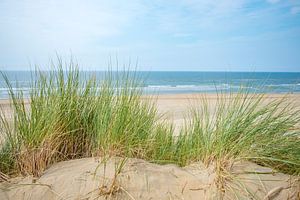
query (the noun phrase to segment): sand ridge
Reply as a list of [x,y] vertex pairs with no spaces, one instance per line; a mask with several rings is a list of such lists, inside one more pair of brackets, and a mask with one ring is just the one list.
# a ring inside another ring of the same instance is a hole
[[214,182],[216,174],[213,167],[206,167],[200,162],[181,168],[175,165],[170,164],[166,165],[157,165],[143,160],[135,159],[128,159],[121,171],[116,178],[116,191],[110,195],[103,192],[109,188],[115,176],[116,168],[121,161],[122,163],[122,158],[112,157],[104,163],[98,158],[86,158],[62,162],[55,164],[47,170],[44,173],[40,178],[36,179],[29,177],[12,179],[10,182],[0,184],[0,199],[44,199],[46,200],[59,199],[164,199],[227,199],[295,199],[299,198],[300,184],[298,178],[278,173],[274,173],[271,169],[259,166],[250,162],[236,163],[232,169],[232,174],[236,177],[226,184],[224,193],[217,192],[218,190]]

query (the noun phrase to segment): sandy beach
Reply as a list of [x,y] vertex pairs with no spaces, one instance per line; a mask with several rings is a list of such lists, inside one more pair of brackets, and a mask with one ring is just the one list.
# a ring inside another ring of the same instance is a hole
[[[248,162],[235,162],[230,168],[230,172],[234,175],[227,180],[226,187],[223,192],[219,193],[214,179],[217,174],[212,166],[206,166],[200,162],[194,163],[183,168],[172,164],[164,165],[158,165],[139,159],[129,158],[119,172],[116,167],[122,162],[122,158],[112,157],[105,161],[102,157],[95,158],[87,158],[61,162],[55,164],[48,169],[39,178],[27,177],[20,177],[12,179],[7,182],[0,183],[0,199],[82,199],[154,199],[264,199],[299,199],[300,184],[298,177],[278,173],[269,168],[260,166],[256,164]],[[158,95],[156,105],[160,114],[164,114],[162,120],[166,120],[174,123],[177,130],[182,126],[184,120],[187,116],[187,112],[191,105],[195,105],[200,94],[174,94],[170,95]],[[11,113],[8,100],[1,100],[0,103],[7,116]],[[296,103],[295,105],[300,106],[300,94],[294,94],[289,96]],[[280,94],[269,94],[265,97],[270,101],[274,99],[284,97]],[[207,97],[212,104],[217,100],[217,94],[208,94]],[[111,194],[108,190],[114,190]],[[143,99],[150,98],[144,96]]]
[[[177,131],[178,131],[184,122],[184,119],[189,117],[188,112],[190,108],[201,104],[200,98],[204,95],[209,101],[211,105],[210,110],[212,112],[214,108],[213,105],[215,105],[218,98],[217,94],[172,94],[166,95],[158,95],[156,104],[158,109],[159,113],[164,115],[163,119],[165,119],[170,122],[174,122],[175,127]],[[267,103],[275,99],[277,99],[287,96],[284,94],[267,94],[265,97]],[[290,94],[288,98],[295,103],[295,106],[300,106],[300,94]]]
[[[143,96],[142,99],[153,99],[156,104],[159,114],[163,115],[162,119],[170,122],[174,122],[175,127],[180,127],[187,116],[187,113],[191,107],[196,105],[200,103],[199,100],[204,94],[213,106],[216,103],[218,96],[217,94],[206,94],[202,93],[196,94],[192,94],[163,94],[155,96]],[[0,105],[3,109],[7,116],[11,116],[11,110],[9,104],[9,100],[0,99]],[[278,99],[286,96],[286,94],[268,94],[264,97],[268,100],[266,102],[276,99]],[[300,106],[300,94],[289,94],[288,96],[295,104],[295,106]],[[29,104],[29,100],[25,101],[27,107]]]

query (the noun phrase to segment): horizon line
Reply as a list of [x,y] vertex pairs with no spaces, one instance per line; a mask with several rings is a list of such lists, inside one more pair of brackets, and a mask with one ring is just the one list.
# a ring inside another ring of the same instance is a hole
[[[121,70],[106,70],[88,69],[83,70],[79,68],[78,68],[80,72],[106,72],[110,71],[111,72],[125,72],[123,71],[132,72],[205,72],[228,73],[300,73],[300,71],[225,71],[219,70],[221,71],[198,70],[125,70],[127,69]],[[27,69],[21,69],[23,70],[17,69],[8,69],[10,70],[4,69],[0,69],[0,72],[8,71],[9,72],[15,72],[19,71],[26,72],[32,72],[37,70]],[[54,71],[50,69],[42,69],[37,71],[46,71],[44,72],[50,71]],[[65,71],[65,68],[62,69]],[[67,69],[66,71],[68,71]]]

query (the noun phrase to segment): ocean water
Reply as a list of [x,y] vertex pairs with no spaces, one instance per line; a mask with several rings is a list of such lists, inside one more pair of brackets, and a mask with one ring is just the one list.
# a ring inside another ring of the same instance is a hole
[[[168,94],[191,93],[200,93],[202,92],[213,93],[217,91],[236,91],[242,87],[246,88],[252,92],[286,93],[289,92],[300,93],[300,72],[293,73],[285,72],[166,72],[152,71],[150,72],[137,72],[136,76],[143,80],[144,80],[143,88],[145,93],[150,94]],[[11,83],[14,90],[22,90],[25,96],[29,94],[30,84],[35,77],[32,72],[26,71],[4,71]],[[0,78],[0,98],[4,99],[8,97],[8,90],[2,75]],[[100,81],[103,76],[104,72],[96,71],[98,72],[82,72],[86,76],[95,75]]]

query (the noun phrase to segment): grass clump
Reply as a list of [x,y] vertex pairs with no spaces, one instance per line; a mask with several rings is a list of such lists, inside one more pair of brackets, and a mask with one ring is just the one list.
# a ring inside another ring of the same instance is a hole
[[149,150],[159,142],[157,135],[161,133],[165,126],[158,122],[159,118],[155,106],[151,100],[141,100],[142,92],[139,86],[141,82],[133,72],[107,73],[100,82],[94,77],[84,77],[73,62],[65,71],[63,62],[59,59],[57,65],[52,71],[45,73],[37,70],[33,75],[37,78],[32,80],[32,84],[29,97],[25,97],[21,90],[16,92],[7,77],[2,74],[8,86],[13,118],[9,119],[3,112],[1,116],[1,130],[5,138],[1,145],[0,154],[1,160],[0,171],[6,174],[12,174],[21,173],[25,175],[31,174],[38,177],[50,164],[60,161],[97,155],[112,155],[145,158],[150,158]]
[[204,96],[200,97],[200,103],[191,109],[190,115],[190,119],[186,121],[186,126],[177,140],[178,154],[185,163],[195,160],[200,160],[208,165],[213,163],[216,167],[217,171],[224,172],[231,167],[234,162],[238,160],[250,160],[262,165],[267,166],[285,173],[300,175],[300,133],[299,124],[300,114],[299,110],[288,97],[269,99],[267,94],[255,94],[242,90],[238,93],[219,93],[216,101],[211,101],[208,97]]

